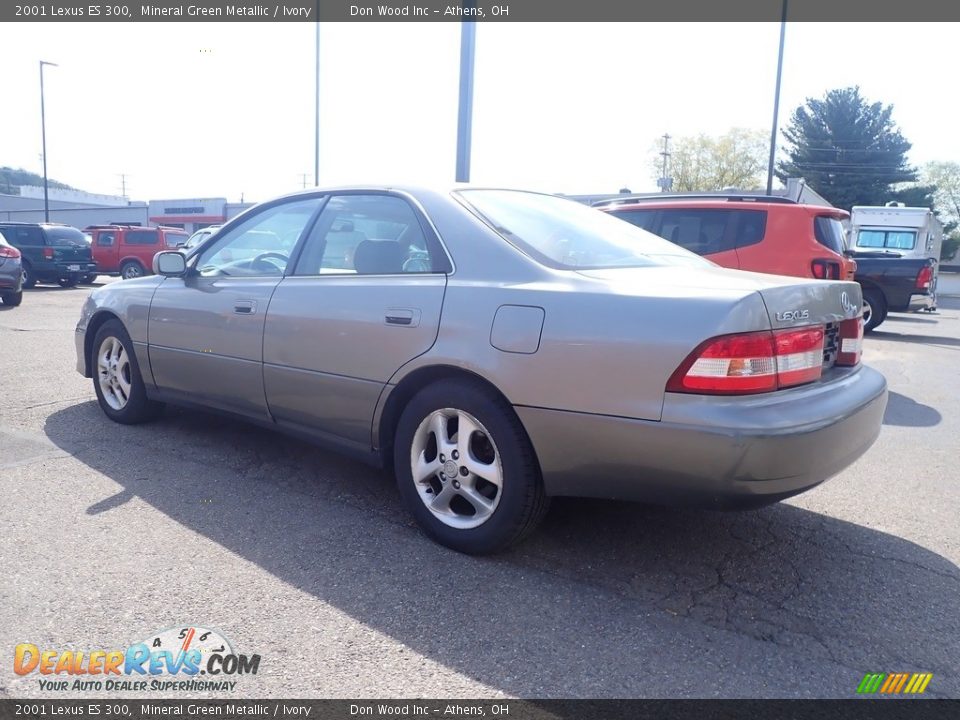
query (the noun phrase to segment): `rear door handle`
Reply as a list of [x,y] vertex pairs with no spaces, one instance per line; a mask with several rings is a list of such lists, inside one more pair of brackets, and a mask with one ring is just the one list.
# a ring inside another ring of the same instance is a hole
[[246,300],[242,301],[236,301],[234,307],[234,313],[241,314],[252,315],[256,313],[257,304],[256,301],[250,300]]
[[386,310],[385,321],[386,324],[407,327],[416,327],[420,325],[421,312],[419,309],[407,308],[390,308]]

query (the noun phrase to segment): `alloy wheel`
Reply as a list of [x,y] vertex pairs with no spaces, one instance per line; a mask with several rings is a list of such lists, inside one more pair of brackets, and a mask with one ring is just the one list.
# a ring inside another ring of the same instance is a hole
[[132,390],[131,368],[129,355],[121,342],[116,337],[110,336],[104,339],[98,352],[98,381],[104,399],[111,408],[118,411],[123,410],[129,401]]
[[501,499],[503,486],[503,471],[500,455],[488,431],[475,417],[461,410],[450,408],[443,408],[430,413],[418,426],[411,445],[410,461],[414,483],[420,499],[431,513],[447,526],[457,529],[469,529],[479,527],[492,516]]

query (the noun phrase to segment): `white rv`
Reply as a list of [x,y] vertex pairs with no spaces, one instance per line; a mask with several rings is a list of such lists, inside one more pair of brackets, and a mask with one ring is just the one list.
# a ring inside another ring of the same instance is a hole
[[850,222],[849,248],[856,252],[883,253],[896,257],[915,258],[932,258],[939,262],[943,237],[943,228],[930,209],[891,204],[882,207],[864,206],[853,206]]

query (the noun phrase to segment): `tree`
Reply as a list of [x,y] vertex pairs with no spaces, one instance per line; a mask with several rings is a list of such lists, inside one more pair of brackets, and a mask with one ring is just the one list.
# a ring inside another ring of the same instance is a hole
[[[730,187],[746,188],[755,186],[761,182],[763,170],[766,162],[767,142],[764,131],[739,128],[733,128],[722,136],[715,138],[703,135],[676,138],[670,152],[668,175],[673,179],[672,190],[684,192],[715,191]],[[662,170],[662,158],[658,157],[662,146],[658,144],[654,147],[651,159],[655,177],[660,178]]]
[[933,186],[933,200],[937,209],[947,220],[956,223],[960,222],[960,163],[952,162],[930,162],[923,167],[921,173],[921,181],[926,185]]
[[906,153],[912,148],[892,120],[893,105],[883,106],[880,102],[869,104],[860,94],[859,87],[829,90],[823,99],[808,98],[805,106],[798,107],[792,115],[789,127],[782,132],[789,145],[787,150],[788,160],[779,162],[776,174],[782,181],[789,177],[803,177],[811,188],[836,206],[848,210],[855,205],[882,205],[894,198],[893,185],[917,180],[917,172],[907,162]]

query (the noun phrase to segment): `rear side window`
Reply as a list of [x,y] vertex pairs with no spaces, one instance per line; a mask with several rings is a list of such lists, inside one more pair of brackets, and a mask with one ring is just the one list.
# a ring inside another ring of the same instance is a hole
[[154,230],[135,230],[126,232],[125,239],[125,243],[129,245],[154,245],[158,244],[158,232]]
[[656,210],[620,210],[610,213],[619,218],[625,220],[638,227],[653,232],[652,228],[656,214]]
[[839,254],[842,254],[844,250],[844,243],[845,231],[840,220],[826,216],[817,216],[814,221],[815,239],[822,245]]
[[39,227],[23,226],[10,226],[2,228],[4,235],[10,244],[17,247],[32,246],[41,246],[45,245],[43,233]]
[[735,210],[704,208],[702,209],[667,209],[661,211],[659,226],[655,231],[662,237],[700,255],[708,255],[756,244],[764,239],[767,212],[762,210]]
[[187,234],[173,233],[165,233],[165,242],[167,247],[178,247],[184,245],[189,237]]

